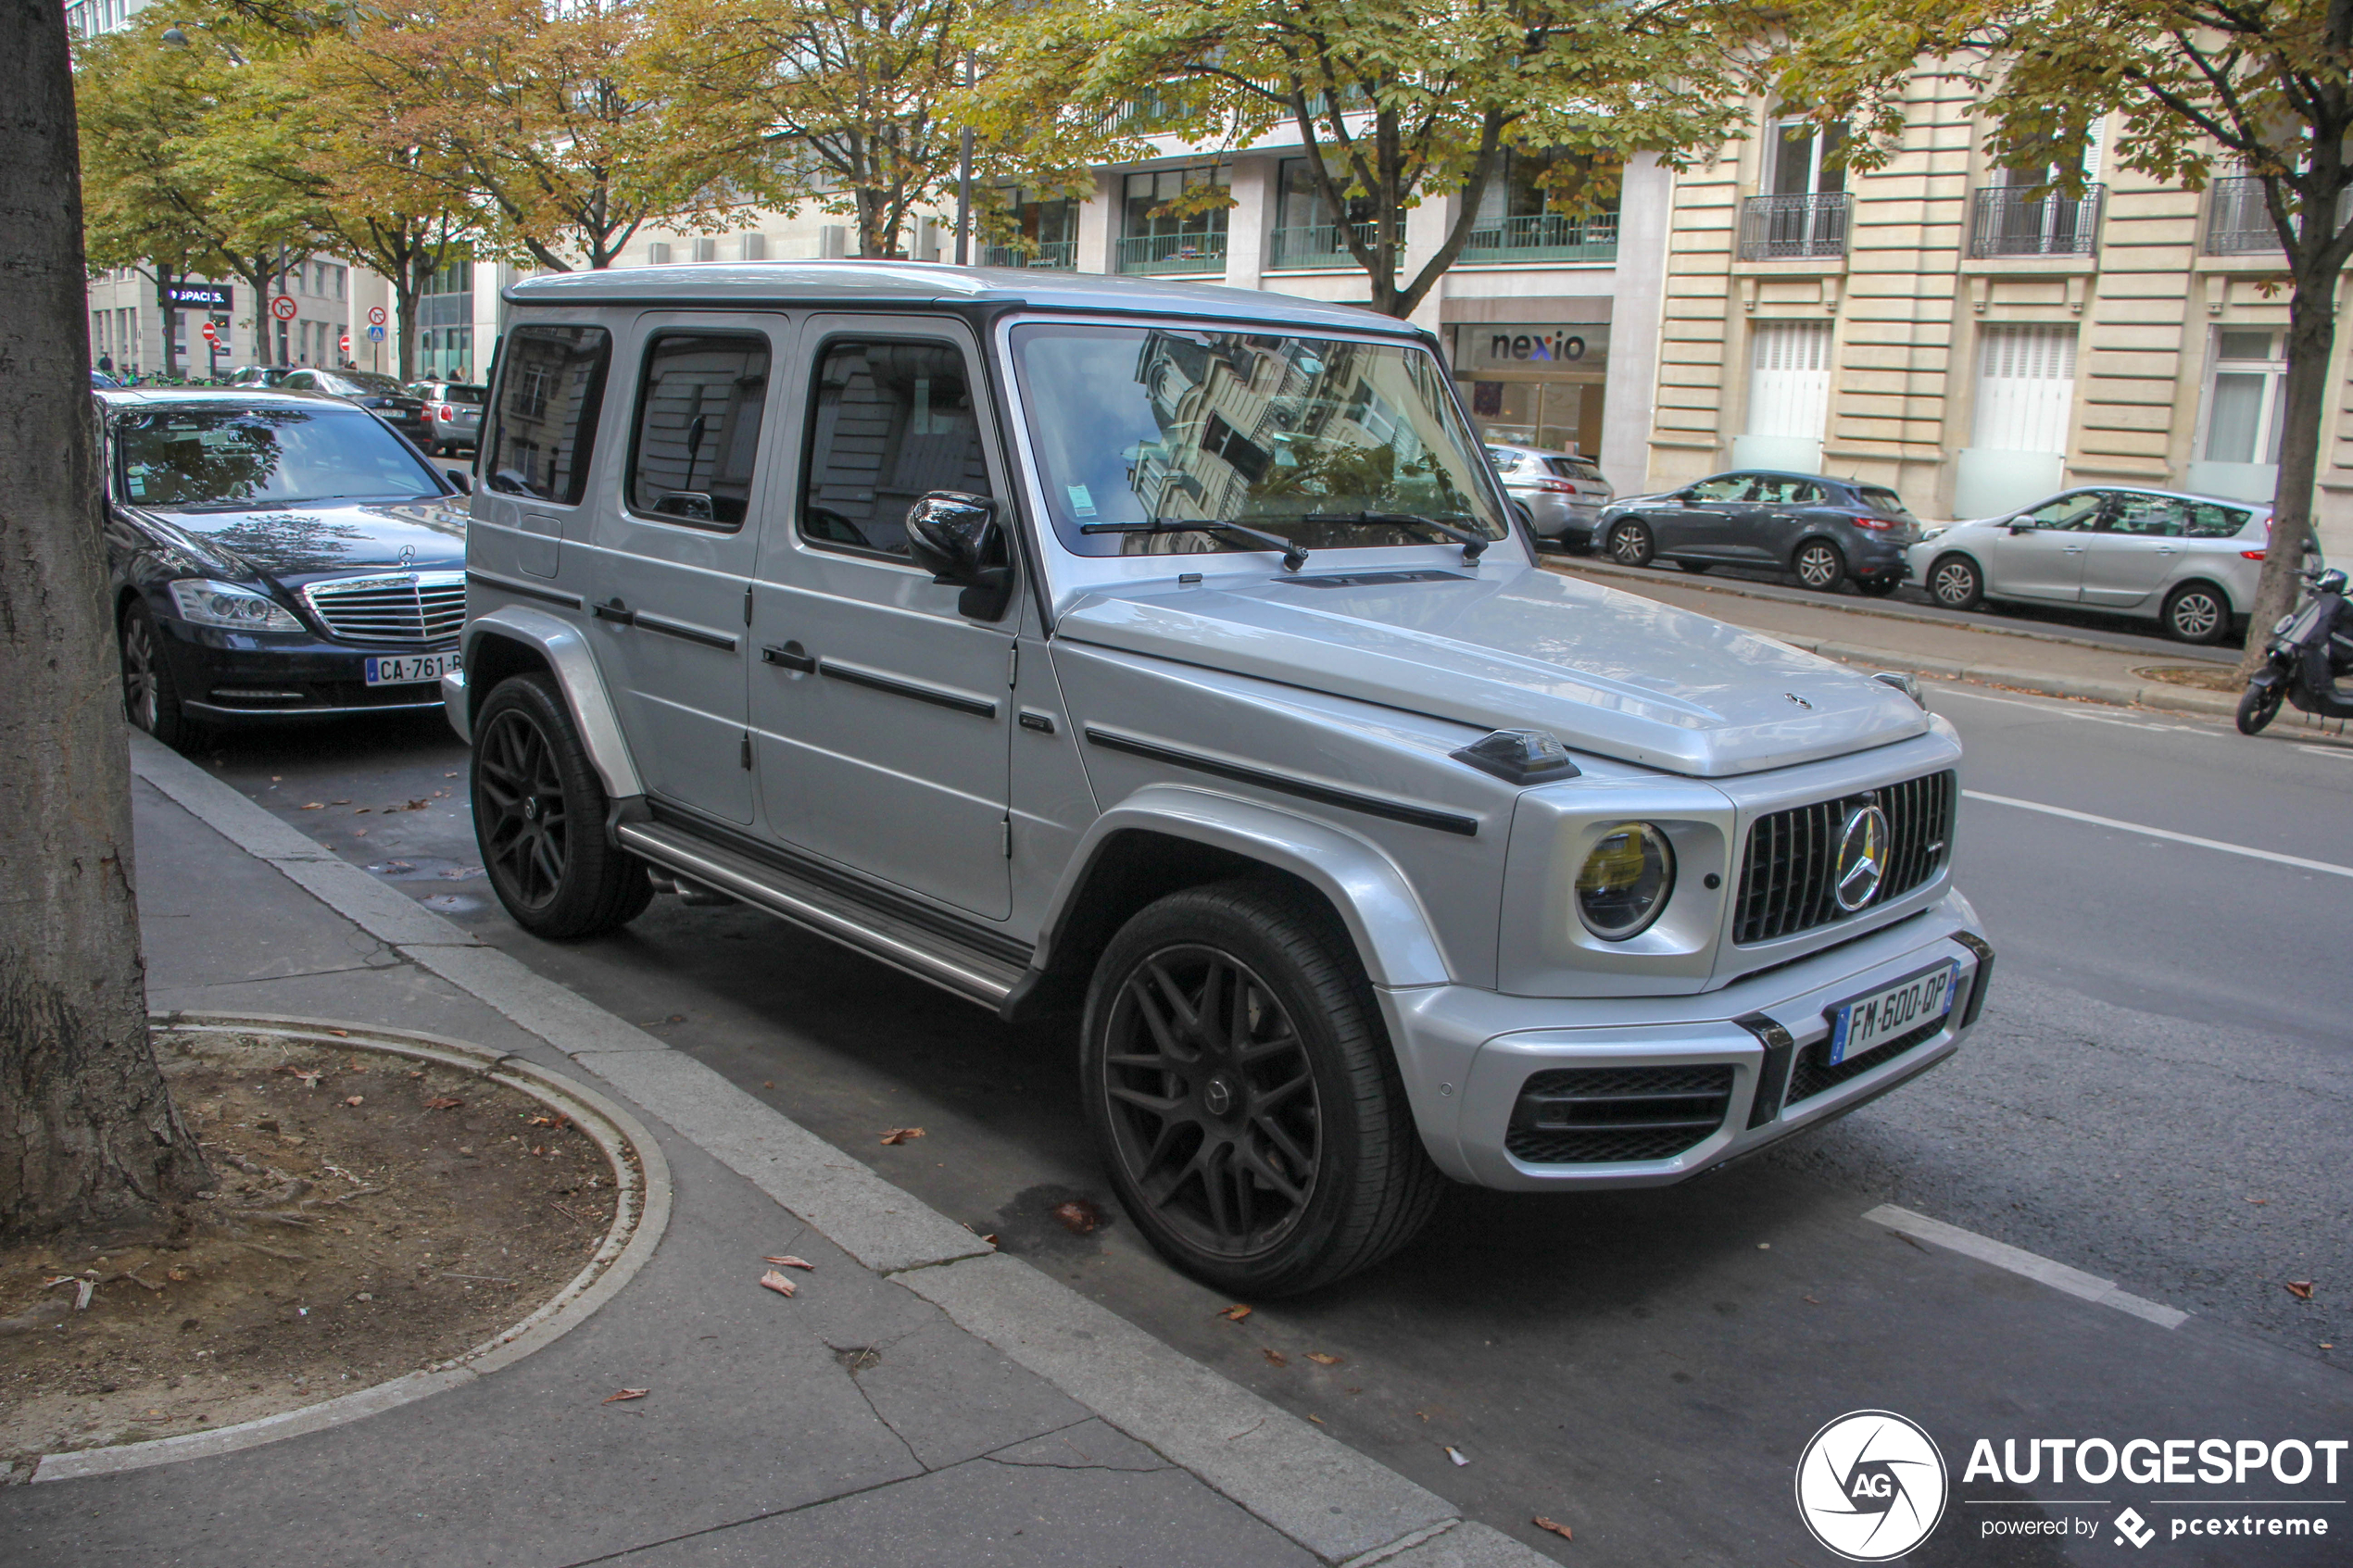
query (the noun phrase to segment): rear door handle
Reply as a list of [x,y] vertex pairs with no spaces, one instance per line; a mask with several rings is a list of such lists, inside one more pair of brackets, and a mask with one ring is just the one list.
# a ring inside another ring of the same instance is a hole
[[2082,554],[2086,546],[2081,545],[2063,546],[2063,553],[2070,555]]
[[818,663],[816,657],[808,653],[798,641],[789,641],[781,646],[764,645],[760,652],[762,662],[802,673],[815,672]]
[[597,619],[611,621],[624,626],[631,626],[635,624],[635,614],[617,596],[606,602],[590,606],[592,616]]

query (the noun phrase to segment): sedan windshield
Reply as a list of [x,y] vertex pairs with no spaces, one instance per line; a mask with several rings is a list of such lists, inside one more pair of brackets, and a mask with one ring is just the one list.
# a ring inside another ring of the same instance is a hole
[[1240,533],[1164,525],[1230,523],[1309,548],[1445,543],[1448,530],[1496,541],[1508,530],[1489,492],[1490,459],[1459,416],[1440,365],[1427,352],[1406,345],[1199,330],[1038,324],[1018,327],[1012,337],[1030,428],[1057,533],[1074,552],[1095,555],[1246,551],[1266,547]]
[[397,436],[371,415],[341,408],[170,408],[126,414],[115,425],[120,493],[132,505],[169,509],[246,509],[336,499],[412,500],[437,497],[447,493],[433,472]]

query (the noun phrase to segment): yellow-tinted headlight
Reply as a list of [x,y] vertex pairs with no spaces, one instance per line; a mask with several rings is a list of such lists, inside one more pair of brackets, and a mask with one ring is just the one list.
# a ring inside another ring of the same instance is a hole
[[1674,852],[1665,834],[1652,823],[1622,822],[1606,829],[1588,856],[1577,877],[1576,892],[1579,916],[1590,932],[1607,941],[1624,941],[1644,931],[1664,909],[1672,888],[1675,872]]

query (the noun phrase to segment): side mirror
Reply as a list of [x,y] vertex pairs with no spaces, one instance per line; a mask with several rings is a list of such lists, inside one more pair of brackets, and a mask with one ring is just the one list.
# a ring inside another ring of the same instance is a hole
[[963,492],[935,491],[920,498],[907,512],[905,526],[911,557],[916,565],[932,573],[935,583],[963,587],[958,612],[969,619],[992,621],[1002,617],[1013,589],[1013,574],[1006,557],[1004,535],[996,521],[996,503],[988,497]]
[[2013,518],[2005,525],[2008,533],[2013,536],[2017,536],[2032,530],[2032,525],[2023,518]]
[[474,489],[472,474],[467,470],[442,470],[445,479],[460,494],[470,495]]

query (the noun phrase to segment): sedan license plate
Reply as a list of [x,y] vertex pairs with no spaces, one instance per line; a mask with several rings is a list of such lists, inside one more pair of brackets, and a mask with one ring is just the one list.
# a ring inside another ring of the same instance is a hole
[[1828,1065],[1836,1066],[1865,1054],[1887,1041],[1945,1016],[1952,1008],[1959,967],[1958,961],[1950,961],[1906,977],[1877,992],[1838,1005],[1832,1010]]
[[461,667],[460,655],[452,652],[422,655],[369,657],[364,661],[364,683],[369,686],[416,684],[437,681],[445,674],[458,671]]

